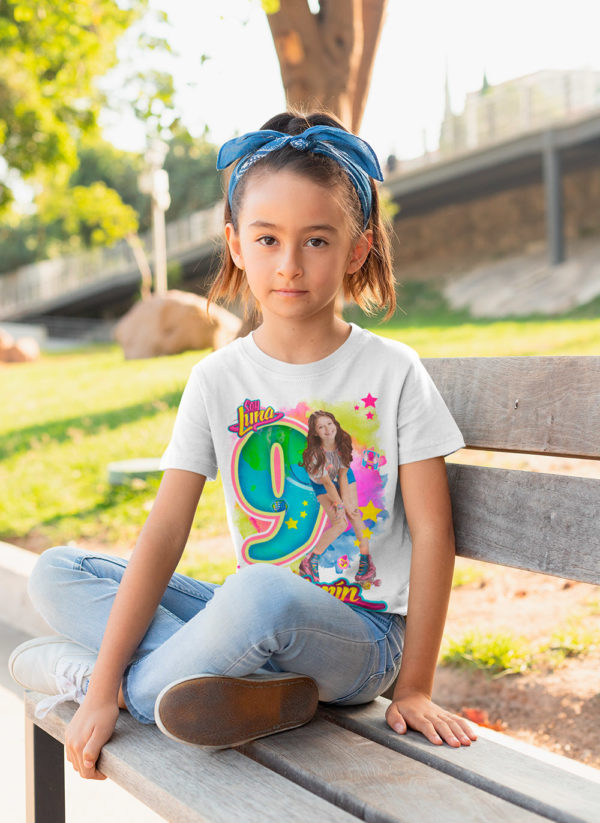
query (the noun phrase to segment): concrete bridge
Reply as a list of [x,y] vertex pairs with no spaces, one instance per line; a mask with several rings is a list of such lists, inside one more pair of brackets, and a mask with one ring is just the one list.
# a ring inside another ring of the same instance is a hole
[[[399,220],[410,215],[422,214],[444,205],[478,199],[497,192],[543,181],[546,206],[547,257],[551,266],[557,266],[565,261],[562,195],[562,176],[566,171],[599,165],[600,161],[600,112],[516,136],[509,140],[455,156],[449,159],[388,175],[385,186],[393,199],[402,205]],[[140,275],[131,250],[124,241],[111,248],[93,250],[77,256],[39,262],[0,277],[0,320],[23,320],[49,314],[76,314],[78,310],[133,295],[140,284]],[[222,236],[222,203],[167,224],[167,245],[169,261],[180,261],[188,274],[192,268],[196,277],[206,275],[215,267]],[[143,244],[150,249],[150,237],[144,237]]]
[[[67,313],[72,314],[80,307],[89,307],[109,300],[114,301],[135,293],[141,282],[141,276],[131,248],[126,241],[121,241],[111,247],[93,249],[77,255],[41,261],[21,268],[10,274],[0,275],[0,320],[24,320],[47,314]],[[206,210],[195,212],[167,224],[167,245],[169,262],[176,261],[185,266],[197,264],[199,271],[207,269],[220,246],[223,222],[223,207],[220,203]],[[151,238],[149,233],[140,238],[152,265]]]

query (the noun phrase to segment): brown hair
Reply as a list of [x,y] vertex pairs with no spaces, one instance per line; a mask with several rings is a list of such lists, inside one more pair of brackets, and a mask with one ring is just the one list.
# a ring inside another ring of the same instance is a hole
[[335,446],[340,456],[343,466],[349,468],[352,460],[352,442],[350,434],[341,428],[340,424],[332,413],[322,410],[318,410],[310,415],[308,423],[307,444],[302,456],[302,464],[306,471],[316,475],[321,475],[325,462],[325,454],[320,437],[316,430],[317,421],[319,417],[326,417],[333,421],[336,427]]
[[[332,158],[310,152],[301,152],[288,145],[261,158],[242,176],[234,192],[232,205],[228,203],[227,189],[230,172],[225,181],[224,224],[232,223],[237,233],[239,223],[238,219],[244,192],[249,177],[266,170],[278,171],[284,168],[306,177],[334,192],[340,192],[345,210],[351,222],[352,237],[358,239],[363,230],[363,216],[358,196],[345,170]],[[381,213],[377,187],[371,178],[372,208],[367,228],[373,231],[373,244],[363,265],[357,271],[345,275],[343,285],[345,299],[353,298],[364,311],[370,314],[387,307],[386,319],[395,312],[396,300],[391,259],[388,222]],[[244,271],[236,266],[225,242],[220,268],[209,290],[208,303],[219,299],[229,303],[240,295],[244,301],[244,317],[250,307],[259,312],[247,283]],[[274,116],[260,128],[280,131],[286,134],[300,134],[310,126],[323,125],[337,127],[348,131],[335,116],[325,110],[306,114],[294,109]]]

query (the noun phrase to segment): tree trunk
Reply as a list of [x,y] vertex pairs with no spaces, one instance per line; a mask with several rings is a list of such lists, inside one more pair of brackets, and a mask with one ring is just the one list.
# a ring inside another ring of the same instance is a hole
[[375,54],[378,46],[388,0],[321,0],[319,13],[312,13],[306,0],[281,0],[280,10],[268,18],[279,62],[288,105],[307,110],[325,106],[340,118],[344,125],[355,133],[359,130],[368,94]]

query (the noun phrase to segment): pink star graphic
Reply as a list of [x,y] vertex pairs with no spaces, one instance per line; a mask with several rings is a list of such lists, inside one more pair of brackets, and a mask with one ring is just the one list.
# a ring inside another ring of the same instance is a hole
[[374,416],[375,415],[371,412],[369,412],[366,414],[366,418],[368,419],[372,419]]
[[375,403],[378,398],[373,396],[369,393],[366,397],[362,398],[361,398],[365,405],[365,408],[370,406],[374,408],[375,408]]
[[357,405],[354,406],[355,410],[359,410],[359,406]]

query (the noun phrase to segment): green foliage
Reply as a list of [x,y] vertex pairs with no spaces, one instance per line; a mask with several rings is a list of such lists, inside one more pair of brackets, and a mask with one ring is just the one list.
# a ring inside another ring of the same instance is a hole
[[183,215],[206,208],[220,199],[222,195],[220,177],[216,170],[217,147],[207,141],[204,137],[198,138],[192,137],[184,126],[178,125],[173,131],[173,135],[169,141],[169,149],[164,166],[169,175],[169,185],[172,203],[167,214],[169,220],[173,220]]
[[95,134],[83,138],[78,145],[78,165],[71,175],[68,187],[87,186],[100,181],[118,193],[123,203],[132,207],[138,216],[139,224],[139,231],[146,231],[150,226],[150,198],[139,190],[138,179],[143,167],[143,159],[141,154],[119,149]]
[[556,665],[566,658],[584,655],[600,644],[600,632],[598,628],[584,625],[585,618],[573,615],[565,624],[554,631],[548,643],[539,650],[548,653],[551,659]]
[[[22,217],[6,212],[0,224],[0,272],[7,272],[30,262],[77,251],[95,245],[109,245],[133,231],[143,232],[150,229],[150,199],[139,191],[138,178],[144,163],[142,155],[117,149],[94,133],[81,140],[78,146],[78,165],[67,182],[53,180],[49,177],[36,199],[37,214]],[[215,168],[217,148],[202,138],[194,138],[180,125],[171,139],[165,165],[170,177],[171,206],[167,214],[169,220],[209,206],[221,197],[220,180]]]
[[[40,217],[43,222],[59,221],[66,236],[77,240],[82,247],[109,246],[138,229],[137,215],[132,207],[123,203],[118,193],[101,182],[95,182],[88,186],[77,186],[53,192],[51,197],[46,197],[40,209]],[[71,243],[71,251],[75,249]]]
[[236,562],[233,553],[230,558],[225,559],[219,558],[213,558],[205,556],[197,556],[197,552],[188,548],[185,553],[178,567],[179,572],[188,576],[201,580],[213,583],[222,584],[227,576],[236,572]]
[[[64,180],[76,163],[77,135],[94,130],[102,98],[95,81],[116,63],[116,43],[126,29],[146,10],[148,0],[130,0],[126,8],[115,0],[96,0],[92,3],[72,2],[65,0],[0,0],[0,154],[10,168],[18,170],[24,178],[33,177],[45,169]],[[5,185],[0,193],[1,203],[6,203],[10,196]]]
[[473,631],[466,633],[461,639],[450,639],[447,643],[439,661],[444,665],[453,666],[461,668],[472,668],[486,671],[495,678],[510,674],[521,673],[531,667],[533,654],[531,646],[525,638],[515,636],[508,632],[494,634]]
[[469,585],[478,584],[482,582],[485,578],[484,573],[479,569],[471,565],[458,565],[454,568],[452,583],[452,588],[456,588]]
[[266,14],[274,14],[279,12],[281,4],[279,0],[261,0],[261,5]]

